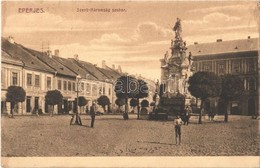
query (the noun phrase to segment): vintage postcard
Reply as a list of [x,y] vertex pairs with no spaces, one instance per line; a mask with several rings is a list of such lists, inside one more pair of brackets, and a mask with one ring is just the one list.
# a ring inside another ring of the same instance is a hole
[[1,167],[12,167],[216,167],[259,167],[259,113],[259,23],[260,2],[256,1],[20,1],[3,1],[1,5],[2,14],[1,59]]

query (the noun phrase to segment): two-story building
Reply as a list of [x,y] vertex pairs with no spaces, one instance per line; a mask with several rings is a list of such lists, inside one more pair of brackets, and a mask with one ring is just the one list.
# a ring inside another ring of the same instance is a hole
[[[54,80],[53,79],[54,84],[54,88],[60,91],[63,96],[63,100],[62,104],[59,104],[54,111],[54,113],[67,113],[72,112],[74,104],[73,103],[75,99],[77,96],[77,91],[76,93],[77,87],[77,74],[69,69],[54,58],[55,57],[59,57],[59,51],[55,49],[55,55],[52,55],[51,51],[44,52],[41,52],[26,48],[23,49],[27,50],[30,53],[55,71]],[[45,112],[48,112],[48,108],[47,110],[48,105],[46,104],[45,103],[46,109],[45,107]]]
[[[10,36],[8,39],[2,38],[2,51],[13,58],[23,63],[18,69],[17,74],[6,71],[2,68],[2,74],[8,78],[12,75],[17,76],[17,81],[20,82],[16,84],[12,82],[10,83],[6,83],[6,88],[10,85],[18,85],[23,87],[26,93],[26,98],[25,102],[18,104],[18,114],[31,114],[35,112],[40,109],[45,110],[45,102],[44,98],[47,91],[49,90],[53,90],[55,86],[54,85],[54,79],[55,71],[36,58],[31,55],[28,51],[24,50],[22,46],[14,42],[14,41]],[[16,78],[12,76],[13,80]]]
[[[2,49],[1,54],[1,112],[2,114],[10,112],[10,103],[6,102],[6,98],[7,88],[10,86],[22,86],[22,76],[23,72],[22,72],[24,64],[23,63],[23,62],[16,58],[8,54],[4,51]],[[17,113],[22,113],[21,104],[22,103],[18,103],[18,106],[15,108],[14,112]]]
[[113,78],[111,78],[111,74],[103,73],[105,70],[106,72],[105,68],[102,72],[101,68],[98,68],[97,66],[85,61],[82,61],[76,58],[70,58],[69,60],[73,61],[73,62],[83,69],[89,74],[90,74],[96,78],[97,78],[97,81],[91,85],[96,89],[92,89],[92,100],[96,100],[102,95],[106,95],[109,99],[113,107],[114,101],[114,97],[113,82]]
[[[242,96],[236,100],[232,101],[231,107],[231,114],[239,114],[250,115],[256,112],[258,108],[258,63],[258,38],[250,38],[250,36],[246,39],[235,40],[229,41],[224,41],[219,38],[216,42],[210,43],[205,43],[201,44],[195,43],[187,47],[189,52],[191,52],[193,59],[193,65],[196,71],[206,71],[213,72],[218,75],[231,74],[239,76],[244,82],[244,91]],[[219,106],[221,106],[221,102],[219,102]]]

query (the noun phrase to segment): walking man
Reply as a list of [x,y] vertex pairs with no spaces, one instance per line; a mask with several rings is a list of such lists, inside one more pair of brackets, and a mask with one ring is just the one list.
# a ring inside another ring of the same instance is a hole
[[184,126],[185,124],[188,125],[189,124],[189,120],[191,111],[191,107],[190,106],[186,106],[185,111],[185,116],[182,118],[184,118],[183,122],[184,120]]
[[178,144],[178,140],[179,140],[179,144],[181,144],[181,129],[182,121],[180,117],[181,116],[177,116],[177,118],[175,120],[175,136],[176,144]]
[[95,127],[94,126],[95,116],[96,110],[96,106],[94,101],[92,105],[90,108],[91,124],[91,128]]

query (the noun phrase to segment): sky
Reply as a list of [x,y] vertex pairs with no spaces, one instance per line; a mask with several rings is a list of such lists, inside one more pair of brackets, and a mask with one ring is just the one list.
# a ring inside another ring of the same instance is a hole
[[[155,80],[160,78],[161,71],[159,60],[163,58],[166,51],[170,52],[169,48],[174,35],[172,28],[175,24],[177,16],[181,19],[182,31],[182,37],[188,46],[196,42],[200,43],[215,42],[217,38],[225,41],[239,39],[244,39],[249,36],[254,37],[259,37],[258,26],[258,18],[257,3],[253,1],[210,1],[206,2],[186,1],[180,1],[140,2],[136,1],[128,2],[87,2],[81,1],[77,2],[61,1],[56,2],[50,1],[33,1],[29,2],[2,2],[2,37],[12,36],[16,42],[23,45],[40,51],[46,50],[49,45],[51,50],[59,49],[61,57],[67,58],[71,58],[77,53],[80,60],[86,61],[101,66],[102,60],[105,60],[107,65],[111,67],[113,63],[116,67],[120,65],[123,71],[132,74],[140,74],[145,77]],[[38,8],[42,13],[33,13]],[[120,9],[120,12],[113,12],[113,9]],[[91,7],[97,10],[91,12]],[[27,9],[25,8],[31,8],[34,10]]]

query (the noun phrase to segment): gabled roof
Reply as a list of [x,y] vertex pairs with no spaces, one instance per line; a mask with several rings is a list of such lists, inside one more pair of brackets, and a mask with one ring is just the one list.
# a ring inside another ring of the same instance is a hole
[[188,48],[186,52],[187,53],[191,52],[192,54],[192,56],[197,56],[208,55],[226,53],[234,53],[248,51],[257,51],[258,49],[258,38],[251,38],[247,39],[244,39],[228,41],[223,41],[211,43],[206,43],[190,45],[186,48]]
[[65,66],[76,74],[80,75],[82,78],[92,80],[97,80],[97,78],[92,75],[87,71],[79,66],[70,59],[60,58],[62,57],[53,56],[52,58],[54,59]]
[[1,62],[3,63],[7,63],[20,66],[23,66],[23,62],[16,58],[15,58],[8,54],[4,51],[2,49],[1,54]]
[[72,77],[76,77],[78,75],[72,71],[55,59],[53,57],[55,56],[50,57],[46,54],[42,54],[41,52],[31,49],[25,48],[25,47],[23,48],[32,54],[32,55],[36,57],[47,65],[49,66],[57,72],[57,75],[63,75]]
[[13,57],[16,58],[24,63],[24,67],[31,69],[48,72],[53,73],[55,73],[55,71],[48,66],[43,63],[35,57],[30,54],[30,53],[26,51],[20,46],[16,43],[11,43],[6,39],[2,37],[2,50],[4,51]]
[[69,58],[69,60],[71,60],[75,63],[76,63],[91,74],[91,75],[96,77],[99,81],[100,80],[104,81],[108,79],[107,76],[99,71],[96,66],[88,62],[78,60],[72,59],[74,58]]
[[119,70],[116,70],[106,65],[105,68],[106,69],[111,71],[114,75],[119,77],[125,75],[127,74],[121,72],[121,73],[117,71]]
[[120,75],[115,72],[111,70],[97,67],[97,69],[103,73],[104,74],[105,74],[108,79],[110,79],[115,80],[121,76],[122,75]]

